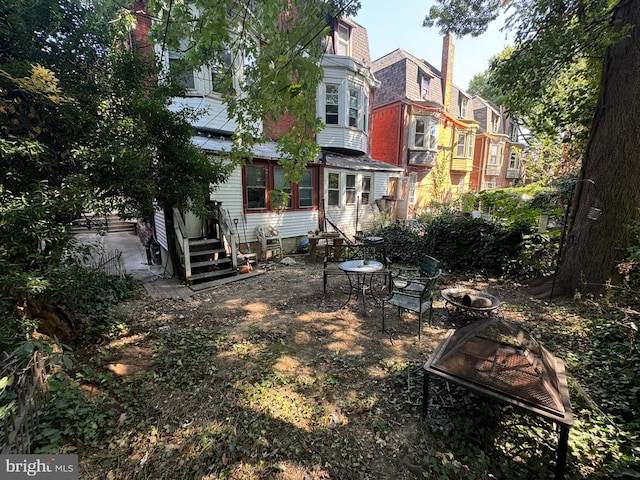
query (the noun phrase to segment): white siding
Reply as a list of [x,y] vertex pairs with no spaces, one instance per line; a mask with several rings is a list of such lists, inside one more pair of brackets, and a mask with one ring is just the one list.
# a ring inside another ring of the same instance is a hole
[[154,214],[155,237],[157,242],[166,250],[168,250],[168,241],[166,229],[166,225],[164,216],[164,212],[160,210],[156,210]]
[[238,126],[237,122],[233,119],[228,118],[227,110],[220,100],[210,97],[184,97],[179,98],[175,98],[169,109],[175,111],[185,107],[200,109],[206,109],[205,113],[191,124],[196,128],[202,130],[209,130],[224,133],[232,133],[236,130]]
[[245,230],[247,242],[257,242],[256,227],[262,224],[269,224],[278,230],[282,238],[292,238],[305,236],[309,230],[314,230],[318,224],[318,210],[312,210],[285,212],[278,214],[274,212],[256,213],[250,213],[244,216],[242,203],[243,199],[241,168],[237,168],[232,174],[227,182],[218,186],[212,193],[210,199],[222,202],[222,208],[228,211],[232,222],[238,218],[238,234],[241,244],[245,244]]

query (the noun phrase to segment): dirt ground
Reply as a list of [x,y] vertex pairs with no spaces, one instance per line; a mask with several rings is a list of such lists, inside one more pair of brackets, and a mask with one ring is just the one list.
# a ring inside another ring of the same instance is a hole
[[[120,381],[109,388],[104,381],[102,393],[119,401],[121,431],[106,436],[108,444],[97,450],[87,449],[81,456],[81,478],[253,479],[264,478],[284,480],[339,479],[418,479],[442,444],[425,436],[420,419],[420,367],[449,329],[468,321],[448,312],[438,293],[434,305],[433,326],[425,325],[421,341],[417,341],[417,317],[406,313],[400,320],[395,309],[387,307],[387,331],[381,331],[381,307],[367,295],[365,303],[349,298],[346,277],[330,277],[324,294],[322,264],[309,265],[303,257],[294,257],[294,264],[269,263],[264,274],[200,292],[187,301],[139,299],[121,306],[129,325],[118,338],[89,353],[86,363]],[[437,286],[438,290],[454,286],[467,286],[493,294],[503,302],[498,312],[517,323],[545,316],[545,304],[526,296],[524,287],[511,280],[456,279],[445,273]],[[377,283],[372,292],[383,297],[384,285]]]

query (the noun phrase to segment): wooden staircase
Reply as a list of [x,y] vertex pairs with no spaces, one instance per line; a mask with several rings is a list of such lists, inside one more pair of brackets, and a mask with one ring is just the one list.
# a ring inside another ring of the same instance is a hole
[[188,238],[187,231],[182,214],[178,209],[174,209],[174,227],[179,248],[179,256],[186,283],[194,290],[199,290],[211,287],[220,279],[238,275],[237,264],[237,249],[232,232],[224,218],[223,212],[219,209],[216,221],[207,238]]
[[112,214],[101,216],[88,212],[72,222],[70,230],[72,234],[92,232],[106,232],[110,233],[127,232],[135,233],[135,222],[132,222],[121,219],[118,215]]

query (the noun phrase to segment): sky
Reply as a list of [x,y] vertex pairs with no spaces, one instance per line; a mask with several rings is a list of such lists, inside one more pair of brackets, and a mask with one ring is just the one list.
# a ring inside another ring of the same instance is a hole
[[[422,26],[423,21],[434,1],[430,0],[361,0],[361,8],[353,20],[367,29],[371,58],[375,60],[399,48],[419,58],[424,59],[439,70],[441,69],[442,37],[435,26],[429,29]],[[466,91],[470,80],[476,74],[481,73],[488,68],[490,58],[499,53],[510,44],[504,32],[499,32],[504,23],[498,18],[483,35],[475,38],[469,36],[461,39],[454,37],[455,57],[453,72],[453,83]]]

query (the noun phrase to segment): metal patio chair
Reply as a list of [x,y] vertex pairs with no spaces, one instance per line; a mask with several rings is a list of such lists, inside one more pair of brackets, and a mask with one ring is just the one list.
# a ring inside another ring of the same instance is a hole
[[387,304],[396,306],[398,310],[398,317],[401,318],[403,311],[410,311],[415,312],[418,316],[419,329],[418,334],[420,341],[422,330],[424,313],[428,310],[429,314],[429,326],[432,322],[434,288],[436,283],[442,274],[442,270],[438,269],[432,276],[415,278],[397,275],[393,279],[394,283],[392,292],[390,297],[382,300],[382,330],[386,332],[385,323],[385,307]]

